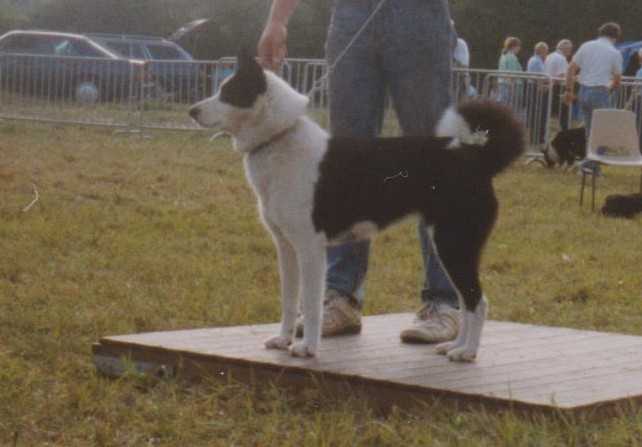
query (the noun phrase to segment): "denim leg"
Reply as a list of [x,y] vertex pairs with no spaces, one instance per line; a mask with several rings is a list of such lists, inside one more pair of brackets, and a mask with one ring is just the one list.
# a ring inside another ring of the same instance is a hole
[[611,108],[610,99],[610,94],[606,88],[589,88],[582,86],[581,88],[579,97],[583,115],[586,130],[587,138],[590,136],[590,131],[592,123],[592,119],[593,111],[597,109],[604,109]]
[[[599,109],[611,108],[610,99],[610,94],[606,88],[593,88],[581,87],[580,94],[580,102],[584,116],[584,120],[586,131],[587,142],[590,137],[593,111]],[[589,172],[593,171],[600,175],[600,168],[599,163],[587,160],[582,163],[582,169]]]
[[[377,34],[372,23],[359,38],[336,66],[329,78],[330,125],[332,135],[340,136],[373,137],[379,135],[382,125],[384,110],[385,88],[384,78],[376,51],[376,42]],[[351,296],[363,303],[363,285],[367,271],[370,245],[367,240],[330,247],[328,251],[328,268],[326,276],[326,287]],[[333,11],[326,44],[326,55],[329,66],[333,63],[368,17],[374,7],[368,0],[358,2],[338,0]]]
[[[439,120],[444,111],[451,103],[450,90],[452,53],[456,39],[451,24],[447,0],[405,0],[387,3],[383,20],[385,39],[382,43],[383,65],[392,100],[404,136],[432,135]],[[425,301],[438,300],[454,307],[458,305],[457,294],[448,277],[442,267],[427,231],[425,223],[421,221],[419,225],[420,245],[424,261],[425,275],[425,287],[421,295]]]
[[421,294],[421,298],[424,303],[432,302],[436,304],[445,304],[457,308],[459,305],[457,294],[449,278],[446,274],[436,253],[433,242],[428,232],[428,228],[423,219],[419,219],[418,230],[425,274],[424,285]]
[[589,91],[586,87],[582,86],[579,91],[578,100],[585,128],[587,140],[589,139],[592,120],[593,107],[590,99],[590,95]]
[[611,100],[611,95],[607,89],[597,89],[594,93],[594,109],[601,109],[614,108],[614,105]]

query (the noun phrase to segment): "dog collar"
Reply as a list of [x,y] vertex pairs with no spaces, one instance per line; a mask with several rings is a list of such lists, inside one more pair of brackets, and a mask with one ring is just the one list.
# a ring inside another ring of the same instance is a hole
[[249,151],[249,155],[255,155],[279,140],[285,137],[291,131],[296,127],[296,122],[294,125],[283,130],[274,135],[267,140],[259,144]]

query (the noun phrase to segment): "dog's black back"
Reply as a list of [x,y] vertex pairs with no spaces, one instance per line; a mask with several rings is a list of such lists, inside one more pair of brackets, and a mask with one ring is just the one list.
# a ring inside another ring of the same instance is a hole
[[569,166],[573,165],[576,161],[584,159],[586,156],[587,141],[585,127],[577,128],[560,131],[551,142],[551,145],[557,154],[560,166],[566,165]]
[[320,165],[319,179],[315,189],[313,220],[316,230],[325,233],[330,240],[342,240],[356,223],[370,223],[381,229],[410,214],[420,215],[433,231],[433,240],[442,262],[454,284],[461,293],[467,309],[473,312],[481,298],[478,268],[483,247],[491,232],[497,216],[498,205],[492,185],[492,178],[523,153],[523,129],[508,110],[488,103],[470,104],[459,107],[459,112],[471,128],[489,131],[487,144],[477,145],[460,144],[455,148],[450,148],[451,138],[413,137],[367,139],[336,137],[329,139],[327,151]]

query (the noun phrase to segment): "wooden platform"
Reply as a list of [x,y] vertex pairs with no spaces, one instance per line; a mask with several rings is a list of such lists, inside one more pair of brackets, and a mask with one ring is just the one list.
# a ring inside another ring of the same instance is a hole
[[642,337],[501,322],[487,322],[479,358],[475,364],[454,363],[434,353],[431,346],[402,344],[399,339],[399,331],[413,319],[411,313],[366,317],[361,335],[324,339],[319,358],[307,360],[292,358],[284,352],[264,350],[263,341],[278,331],[278,324],[149,333],[104,338],[94,345],[94,359],[99,370],[109,375],[117,375],[123,372],[123,358],[129,358],[140,370],[157,374],[179,374],[187,378],[197,378],[206,375],[232,376],[236,379],[262,383],[267,379],[290,385],[307,386],[312,381],[358,388],[374,397],[394,402],[406,399],[419,400],[440,396],[459,400],[532,408],[573,410],[590,408],[642,397]]

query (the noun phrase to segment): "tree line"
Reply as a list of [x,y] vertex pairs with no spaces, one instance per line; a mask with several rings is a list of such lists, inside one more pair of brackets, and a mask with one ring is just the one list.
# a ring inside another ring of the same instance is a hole
[[[269,10],[269,2],[264,0],[30,0],[0,0],[0,33],[15,28],[33,28],[80,32],[103,32],[169,35],[184,23],[197,18],[210,18],[211,22],[181,43],[198,58],[213,59],[234,54],[240,45],[252,45],[256,43]],[[608,21],[616,21],[622,25],[626,40],[642,40],[642,0],[451,0],[450,3],[458,34],[470,43],[473,67],[492,68],[496,66],[502,41],[506,36],[513,35],[521,38],[526,48],[521,57],[527,59],[532,46],[539,41],[545,41],[552,45],[562,38],[569,38],[578,44],[594,37],[599,24]],[[325,35],[330,16],[332,0],[303,0],[292,21],[289,36],[289,50],[292,57],[323,57]]]

